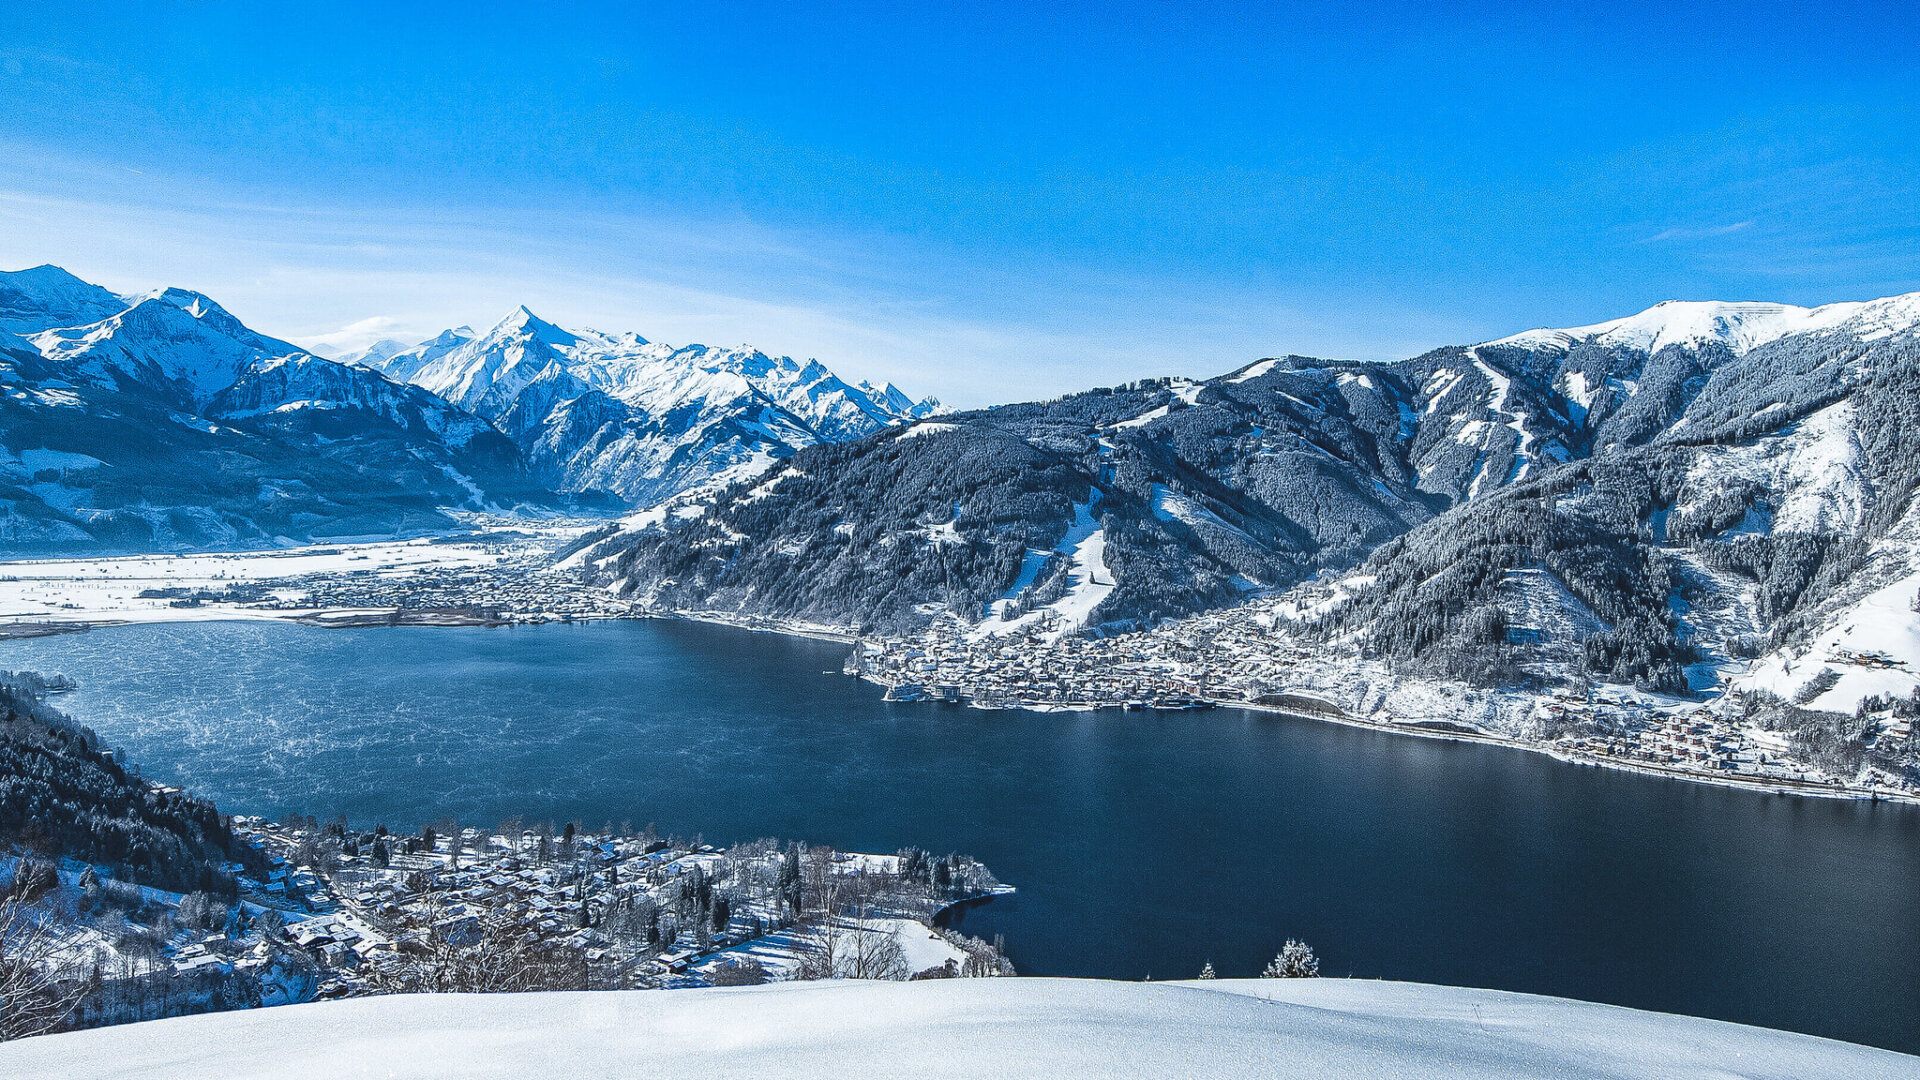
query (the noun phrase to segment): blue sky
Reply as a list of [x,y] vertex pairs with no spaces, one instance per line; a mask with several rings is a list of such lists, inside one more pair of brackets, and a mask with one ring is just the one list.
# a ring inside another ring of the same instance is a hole
[[256,327],[304,342],[424,336],[456,322],[488,323],[523,301],[556,322],[819,357],[850,377],[889,378],[964,405],[1043,395],[1157,373],[1211,374],[1278,352],[1393,359],[1439,345],[1625,315],[1666,298],[1776,299],[1809,305],[1920,289],[1920,18],[1897,4],[1424,5],[619,4],[501,5],[27,4],[0,9],[0,265],[54,262],[122,291],[175,283],[208,292]]

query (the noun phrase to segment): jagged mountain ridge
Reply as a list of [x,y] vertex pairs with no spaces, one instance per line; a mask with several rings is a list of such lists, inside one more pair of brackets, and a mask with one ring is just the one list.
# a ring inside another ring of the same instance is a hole
[[531,480],[515,446],[491,426],[417,388],[396,383],[370,368],[332,363],[252,330],[204,295],[174,288],[124,299],[53,266],[0,275],[0,387],[0,549],[16,552],[109,551],[269,545],[331,537],[429,530],[453,525],[441,507],[502,507],[553,500]]
[[[1052,609],[1070,629],[1126,629],[1242,601],[1254,584],[1270,594],[1329,573],[1343,576],[1342,603],[1315,606],[1319,639],[1402,661],[1413,672],[1481,681],[1582,675],[1675,692],[1711,688],[1729,656],[1789,650],[1919,569],[1920,529],[1910,512],[1920,414],[1920,294],[1814,309],[1752,304],[1666,304],[1621,321],[1441,349],[1395,364],[1269,359],[1204,383],[1161,381],[961,415],[809,453],[706,502],[636,520],[576,554],[627,593],[666,607],[711,608],[908,631],[944,611],[980,619],[978,632],[1032,624],[1033,609]],[[1905,693],[1915,680],[1845,678],[1823,698],[1773,659],[1774,683],[1822,708],[1851,711],[1867,691]]]
[[916,403],[894,388],[850,387],[820,365],[743,349],[670,348],[636,336],[564,331],[521,309],[483,335],[462,326],[410,347],[390,340],[332,361],[252,330],[207,296],[178,288],[123,298],[50,265],[0,275],[0,374],[8,390],[0,421],[0,549],[27,552],[245,546],[449,527],[443,508],[501,509],[519,505],[643,504],[757,469],[805,445],[859,436],[940,408],[932,399]]
[[692,488],[714,485],[754,472],[804,446],[855,439],[940,410],[933,398],[915,402],[894,387],[849,386],[819,362],[772,356],[751,348],[672,347],[634,335],[567,330],[541,319],[523,306],[482,335],[459,329],[405,350],[379,346],[358,356],[396,379],[416,384],[495,423],[521,446],[538,478],[558,491],[581,496],[600,494],[630,505],[648,505]]

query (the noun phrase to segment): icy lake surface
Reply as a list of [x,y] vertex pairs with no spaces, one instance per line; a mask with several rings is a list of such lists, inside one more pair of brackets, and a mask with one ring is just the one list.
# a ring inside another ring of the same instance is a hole
[[157,778],[198,788],[232,812],[300,812],[404,828],[448,816],[491,824],[506,818],[631,822],[720,841],[771,835],[881,852],[909,844],[976,855],[1021,892],[962,913],[966,932],[1003,935],[1023,973],[1188,979],[1209,959],[1222,976],[1253,975],[1290,935],[1312,943],[1326,972],[1545,993],[1784,1028],[1918,1052],[1920,1037],[1920,808],[1782,798],[1568,766],[1538,755],[1240,713],[1043,715],[881,702],[878,689],[838,674],[844,647],[686,623],[622,623],[491,630],[422,628],[323,630],[257,622],[130,626],[0,645],[0,667],[70,673],[83,687],[59,701]]

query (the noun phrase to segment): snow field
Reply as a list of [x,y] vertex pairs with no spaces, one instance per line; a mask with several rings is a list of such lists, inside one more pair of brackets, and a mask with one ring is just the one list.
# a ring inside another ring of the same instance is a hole
[[[76,559],[0,561],[0,621],[63,622],[108,619],[133,622],[194,621],[254,618],[285,618],[302,612],[249,609],[220,604],[175,609],[166,598],[140,598],[141,591],[177,588],[218,591],[229,585],[311,575],[369,570],[380,576],[402,576],[429,569],[489,568],[525,552],[474,543],[436,543],[426,539],[318,545],[258,552],[138,555]],[[513,527],[535,535],[527,544],[575,535],[589,527],[581,523],[516,521]]]
[[1544,997],[1413,984],[1325,979],[1142,983],[1049,979],[983,979],[893,983],[790,983],[730,989],[505,995],[426,995],[374,998],[198,1016],[31,1039],[0,1046],[0,1074],[51,1080],[160,1078],[314,1080],[511,1077],[519,1080],[664,1077],[841,1078],[851,1076],[1002,1078],[1155,1077],[1532,1080],[1542,1077],[1647,1080],[1743,1077],[1749,1080],[1890,1080],[1920,1075],[1920,1058],[1794,1034]]

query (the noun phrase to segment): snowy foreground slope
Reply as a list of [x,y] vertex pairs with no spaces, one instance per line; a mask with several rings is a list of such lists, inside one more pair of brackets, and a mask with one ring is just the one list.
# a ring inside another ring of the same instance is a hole
[[1920,1058],[1758,1028],[1533,996],[1402,983],[1336,980],[1254,980],[1175,984],[1039,979],[992,979],[894,983],[819,983],[686,991],[373,998],[183,1018],[41,1038],[0,1046],[0,1075],[40,1078],[194,1077],[200,1080],[473,1077],[568,1078],[671,1076],[734,1077],[1208,1077],[1477,1078],[1722,1077],[1867,1080],[1920,1076]]

